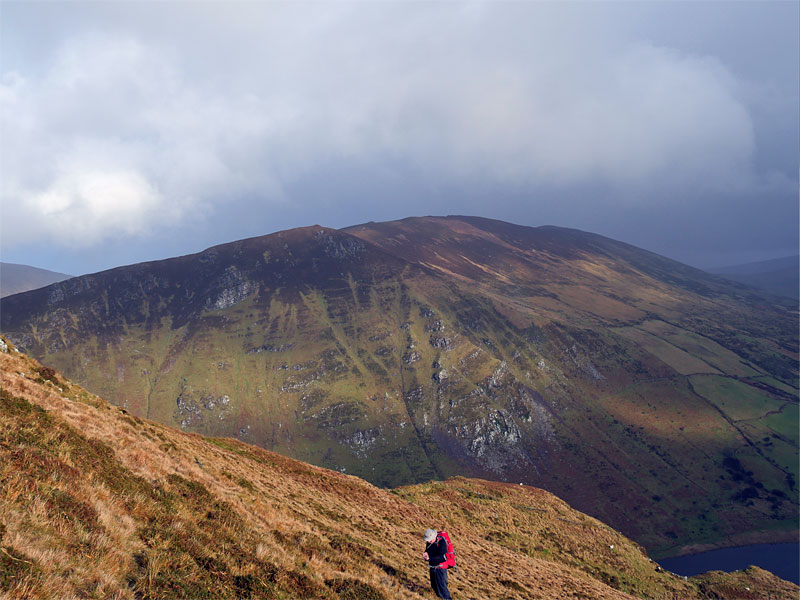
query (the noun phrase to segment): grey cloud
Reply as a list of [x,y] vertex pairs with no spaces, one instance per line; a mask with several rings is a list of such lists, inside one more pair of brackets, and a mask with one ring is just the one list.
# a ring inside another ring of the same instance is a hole
[[[761,11],[709,6],[522,3],[243,4],[102,5],[94,4],[47,5],[51,19],[36,21],[32,10],[18,4],[5,9],[1,95],[3,250],[22,248],[28,239],[46,236],[56,245],[90,247],[116,237],[158,241],[183,235],[215,242],[313,222],[341,224],[413,212],[504,214],[528,225],[559,221],[603,233],[656,227],[652,217],[671,210],[679,221],[737,206],[743,218],[760,210],[757,201],[773,203],[784,220],[793,214],[798,182],[786,156],[797,142],[780,127],[787,122],[796,129],[797,91],[780,80],[797,58],[764,56],[769,66],[762,74],[735,49],[762,13],[772,27],[788,9],[778,4]],[[733,247],[741,222],[729,218],[718,244]],[[767,224],[760,223],[752,244],[764,246]]]

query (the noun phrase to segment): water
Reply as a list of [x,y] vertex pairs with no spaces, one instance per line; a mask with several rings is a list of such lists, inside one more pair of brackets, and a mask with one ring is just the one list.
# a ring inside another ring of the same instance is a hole
[[800,545],[796,543],[781,543],[777,544],[762,544],[716,550],[697,554],[665,559],[659,561],[662,567],[679,575],[690,576],[713,570],[717,570],[729,572],[744,569],[751,565],[755,565],[772,572],[780,578],[800,584]]

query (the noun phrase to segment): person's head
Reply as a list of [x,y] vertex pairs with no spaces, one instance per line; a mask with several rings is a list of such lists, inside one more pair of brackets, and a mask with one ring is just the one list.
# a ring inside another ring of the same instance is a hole
[[430,529],[426,529],[424,533],[424,541],[429,543],[434,541],[436,537],[437,533],[436,530]]

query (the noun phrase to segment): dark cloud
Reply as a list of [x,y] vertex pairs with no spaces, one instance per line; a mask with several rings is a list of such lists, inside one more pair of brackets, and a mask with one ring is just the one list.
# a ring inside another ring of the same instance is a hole
[[216,243],[314,222],[334,226],[420,214],[479,214],[531,225],[552,224],[582,228],[634,243],[694,264],[713,265],[768,257],[797,250],[798,48],[797,3],[613,3],[538,3],[224,4],[4,4],[2,26],[2,252],[5,259],[74,273],[197,250]]

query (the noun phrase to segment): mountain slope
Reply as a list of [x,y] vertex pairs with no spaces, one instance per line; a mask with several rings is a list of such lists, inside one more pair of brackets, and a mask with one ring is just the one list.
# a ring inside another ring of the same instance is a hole
[[39,288],[61,281],[71,278],[73,276],[24,265],[0,262],[0,297],[7,296]]
[[800,256],[792,256],[784,258],[719,268],[709,269],[710,272],[732,280],[759,288],[774,294],[796,299],[800,294]]
[[789,536],[797,530],[797,317],[792,304],[639,249],[593,234],[552,227],[529,228],[473,217],[431,217],[333,230],[315,226],[222,245],[196,255],[114,269],[1,300],[2,331],[32,354],[134,414],[207,435],[229,436],[389,487],[461,475],[526,483],[551,490],[582,511],[604,519],[660,556],[676,553],[685,545],[731,543],[734,536]]
[[9,598],[102,597],[282,598],[379,599],[428,597],[427,568],[420,560],[422,529],[433,524],[447,526],[456,543],[460,568],[450,581],[457,598],[592,598],[599,599],[662,598],[795,598],[799,588],[756,568],[731,575],[716,573],[686,580],[661,570],[632,541],[543,491],[529,487],[460,478],[390,491],[378,489],[357,478],[314,467],[231,439],[205,439],[138,418],[81,389],[57,373],[14,351],[0,342],[0,570],[0,593]]

